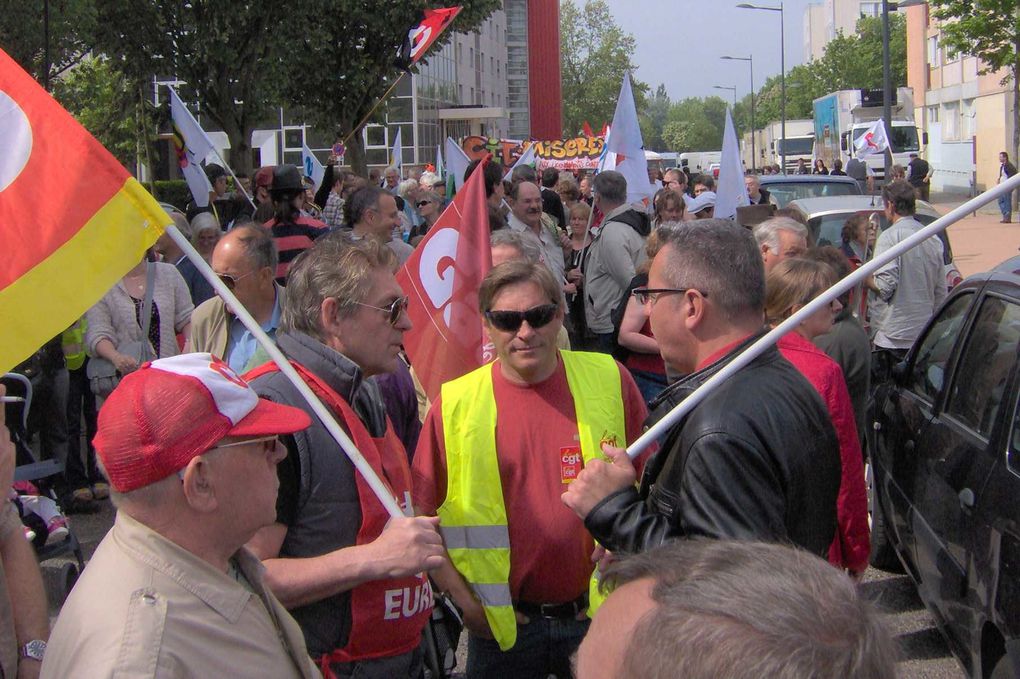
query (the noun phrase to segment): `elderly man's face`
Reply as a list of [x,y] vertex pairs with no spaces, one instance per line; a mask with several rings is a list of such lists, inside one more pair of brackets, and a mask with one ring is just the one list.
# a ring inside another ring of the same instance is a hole
[[685,192],[686,188],[686,178],[679,172],[670,170],[665,175],[664,186],[669,189],[682,196]]
[[806,238],[791,231],[783,229],[778,232],[779,247],[778,252],[774,252],[766,245],[762,245],[765,271],[767,274],[773,268],[785,259],[796,257],[804,253],[807,249],[807,245]]
[[204,258],[208,259],[211,255],[215,247],[221,236],[221,232],[219,228],[204,228],[197,236],[196,241],[196,249]]
[[591,194],[591,180],[586,176],[580,180],[579,186],[579,190],[582,197],[589,197]]
[[381,195],[378,200],[377,206],[366,215],[369,219],[368,224],[370,231],[387,242],[392,240],[393,229],[401,225],[399,214],[394,197],[390,195]]
[[575,656],[575,679],[613,679],[624,676],[623,663],[634,634],[634,629],[646,615],[653,611],[656,605],[650,595],[655,582],[647,578],[626,583],[611,593],[595,615],[590,627]]
[[[658,342],[661,354],[666,365],[676,372],[682,374],[688,374],[696,370],[697,356],[697,348],[694,339],[685,322],[685,313],[690,303],[684,294],[668,293],[649,300],[647,309],[652,332]],[[649,273],[648,289],[668,289],[677,287],[667,275],[668,258],[673,255],[673,246],[667,243],[657,254],[652,263]]]
[[758,197],[760,185],[758,178],[753,176],[745,176],[745,186],[750,197]]
[[518,185],[517,196],[512,209],[514,215],[521,221],[533,228],[537,228],[541,225],[542,201],[540,189],[534,184],[526,181]]
[[387,188],[393,188],[397,186],[399,179],[398,173],[394,170],[388,170],[385,175],[385,180]]
[[215,247],[210,263],[213,270],[228,287],[232,287],[232,292],[241,304],[250,311],[255,309],[267,297],[270,301],[275,293],[272,283],[275,273],[267,267],[259,269],[247,254],[237,234],[243,232],[231,231],[226,234]]
[[276,468],[286,455],[286,449],[276,436],[266,441],[261,437],[242,443],[246,439],[229,437],[217,445],[240,443],[223,448],[214,448],[205,454],[206,460],[213,469],[216,498],[219,509],[231,517],[231,527],[238,531],[240,539],[247,541],[258,529],[273,524],[276,520],[276,506],[279,484]]
[[412,324],[406,310],[400,311],[395,324],[390,322],[389,310],[394,302],[405,296],[393,273],[384,268],[376,268],[369,273],[368,296],[362,305],[356,306],[353,312],[339,319],[339,343],[342,347],[342,353],[356,363],[366,376],[388,372],[396,371],[403,333],[411,329]]
[[486,317],[485,326],[488,335],[495,348],[505,375],[518,382],[531,383],[539,376],[547,375],[549,370],[555,367],[558,352],[556,341],[563,319],[563,312],[558,303],[554,303],[537,283],[528,280],[501,288],[490,304],[489,312],[522,312],[552,305],[557,307],[551,321],[534,328],[526,319],[515,329],[497,327],[497,321]]

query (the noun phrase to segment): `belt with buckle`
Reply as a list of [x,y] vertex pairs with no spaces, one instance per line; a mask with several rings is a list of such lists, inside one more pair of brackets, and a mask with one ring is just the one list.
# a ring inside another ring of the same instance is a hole
[[586,593],[569,602],[554,604],[538,604],[520,601],[515,604],[515,609],[528,617],[540,617],[548,619],[574,619],[588,608],[588,594]]

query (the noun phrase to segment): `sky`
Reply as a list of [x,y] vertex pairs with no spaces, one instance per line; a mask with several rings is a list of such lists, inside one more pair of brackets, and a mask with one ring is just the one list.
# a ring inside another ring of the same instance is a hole
[[[753,57],[754,85],[758,90],[766,79],[780,73],[780,13],[736,8],[740,0],[606,0],[617,24],[634,37],[637,43],[633,59],[637,69],[635,77],[649,85],[652,93],[661,82],[672,100],[716,95],[732,101],[732,91],[713,89],[713,85],[736,86],[738,99],[743,98],[751,88],[749,62],[720,60],[720,56]],[[786,0],[784,4],[785,26],[786,70],[803,62],[803,13],[810,0]],[[778,0],[763,0],[754,4],[779,6]]]

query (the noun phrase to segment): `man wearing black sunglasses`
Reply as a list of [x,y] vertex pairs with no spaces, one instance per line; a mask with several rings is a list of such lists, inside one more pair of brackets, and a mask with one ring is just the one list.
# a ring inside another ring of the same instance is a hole
[[[826,408],[811,384],[772,346],[716,389],[665,435],[659,451],[644,468],[640,488],[635,488],[636,471],[624,450],[609,451],[613,463],[592,461],[562,497],[602,545],[615,552],[638,552],[683,536],[791,543],[825,558],[836,532],[836,498],[842,473],[837,440]],[[727,220],[697,220],[668,231],[650,269],[648,287],[633,291],[647,307],[653,332],[667,367],[686,376],[667,388],[652,405],[651,421],[658,421],[763,334],[764,265],[752,234]]]
[[600,454],[603,442],[623,445],[638,435],[646,407],[630,374],[607,355],[556,350],[556,339],[564,318],[559,284],[544,264],[514,260],[494,267],[483,281],[478,295],[486,329],[498,359],[444,386],[426,418],[413,464],[416,507],[424,514],[437,514],[451,561],[435,574],[437,584],[455,598],[469,631],[467,675],[470,679],[486,677],[570,677],[569,660],[588,626],[588,610],[594,610],[600,597],[591,597],[593,542],[579,520],[558,499],[583,467]]
[[[278,261],[276,249],[269,231],[256,225],[236,227],[221,238],[213,252],[210,265],[219,278],[270,337],[275,337],[285,301],[285,288],[275,283],[274,276]],[[207,352],[222,359],[236,372],[240,374],[269,360],[268,356],[238,318],[236,314],[218,295],[196,307],[192,317],[192,333],[185,348],[185,352]]]

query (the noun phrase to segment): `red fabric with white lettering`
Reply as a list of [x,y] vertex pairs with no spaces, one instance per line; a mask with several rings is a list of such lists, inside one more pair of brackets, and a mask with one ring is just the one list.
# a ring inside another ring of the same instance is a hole
[[[326,677],[329,662],[341,663],[400,655],[414,650],[420,643],[422,631],[433,609],[431,589],[427,576],[419,574],[407,577],[366,582],[351,590],[352,623],[347,646],[319,659]],[[402,505],[411,489],[411,476],[406,454],[388,419],[386,433],[382,438],[373,438],[344,399],[321,380],[298,363],[291,363],[313,391],[332,411],[366,460],[392,492],[398,503]],[[390,516],[360,473],[355,475],[358,488],[362,519],[355,545],[369,544],[379,537]],[[248,380],[279,370],[275,363],[267,363],[246,374]]]
[[416,372],[430,401],[438,398],[441,384],[459,377],[495,358],[494,352],[486,349],[487,342],[478,305],[478,291],[482,280],[491,267],[491,251],[489,241],[488,212],[484,186],[482,161],[396,276],[409,300],[408,313],[414,327],[403,335],[404,345],[413,365],[427,367]]

